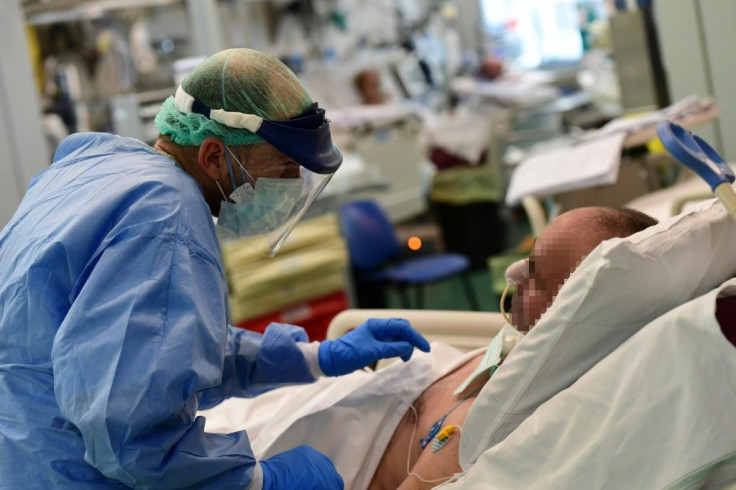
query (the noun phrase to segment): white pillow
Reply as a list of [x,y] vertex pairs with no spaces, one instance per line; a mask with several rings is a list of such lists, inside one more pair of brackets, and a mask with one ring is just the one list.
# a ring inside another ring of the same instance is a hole
[[[568,489],[681,489],[724,488],[726,482],[736,482],[736,432],[733,417],[736,404],[736,349],[725,337],[715,317],[716,296],[733,296],[736,292],[736,280],[729,280],[726,284],[672,310],[648,324],[569,387],[542,405],[503,441],[484,453],[452,488],[467,489],[547,488]],[[465,421],[462,438],[478,429]]]
[[728,215],[720,202],[712,200],[701,204],[693,211],[676,216],[627,238],[608,240],[599,245],[581,264],[564,285],[550,308],[494,375],[492,381],[485,386],[472,406],[466,424],[480,416],[486,430],[463,434],[459,458],[463,467],[476,461],[482,452],[500,442],[544,402],[573,383],[583,374],[646,324],[672,309],[714,288],[736,273],[736,224]]

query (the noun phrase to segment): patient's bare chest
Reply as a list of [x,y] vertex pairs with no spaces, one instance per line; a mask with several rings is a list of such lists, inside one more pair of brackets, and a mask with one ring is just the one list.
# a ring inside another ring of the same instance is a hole
[[[417,418],[412,410],[407,411],[394,433],[391,440],[377,469],[369,489],[396,489],[407,476],[407,457],[409,462],[409,468],[413,467],[422,452],[417,440],[425,437],[433,424],[458,403],[463,397],[452,394],[455,390],[474,370],[481,358],[480,354],[457,369],[430,385],[414,402]],[[472,403],[471,399],[453,411],[453,420],[463,419]],[[473,390],[472,386],[465,392]]]

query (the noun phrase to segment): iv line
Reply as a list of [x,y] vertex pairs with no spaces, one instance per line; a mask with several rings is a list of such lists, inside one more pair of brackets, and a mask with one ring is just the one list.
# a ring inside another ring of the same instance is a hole
[[[413,476],[421,481],[426,483],[447,482],[454,478],[456,478],[463,473],[454,474],[450,476],[432,480],[427,480],[423,478],[418,474],[410,471],[410,467],[412,447],[417,428],[418,428],[418,414],[412,403],[408,407],[414,412],[415,420],[414,426],[410,438],[409,448],[407,456],[407,463],[406,468],[407,476]],[[479,392],[483,388],[481,386],[469,394],[461,400],[432,425],[430,431],[430,435],[435,425],[440,424],[446,419],[446,417],[463,403]],[[461,434],[462,434],[462,426],[457,426]]]

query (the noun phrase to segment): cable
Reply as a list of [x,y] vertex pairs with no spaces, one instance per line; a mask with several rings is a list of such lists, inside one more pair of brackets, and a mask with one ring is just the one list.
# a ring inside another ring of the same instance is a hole
[[[406,468],[407,476],[413,476],[423,482],[427,483],[448,482],[452,479],[454,479],[465,473],[463,472],[454,474],[450,476],[432,480],[428,480],[423,478],[417,473],[410,471],[411,456],[413,443],[417,428],[418,428],[418,414],[412,403],[408,406],[414,413],[415,419],[415,423],[410,437],[409,448],[407,456],[407,461]],[[444,421],[446,417],[463,403],[479,392],[482,388],[482,386],[469,394],[457,403],[436,422],[433,426]],[[457,426],[458,429],[462,435],[462,426]]]
[[511,321],[511,319],[508,315],[505,308],[505,301],[510,287],[508,284],[504,289],[500,299],[500,303],[499,307],[503,317],[509,325],[513,325]]
[[416,410],[411,404],[410,407],[414,413],[415,417],[415,422],[411,437],[410,436],[409,450],[407,456],[407,464],[406,466],[407,476],[413,476],[421,481],[426,483],[430,483],[443,482],[448,480],[454,476],[446,477],[432,480],[428,480],[423,478],[418,474],[410,471],[411,456],[412,450],[413,441],[416,434],[416,430],[418,426],[418,415]]
[[[400,397],[402,402],[405,403],[414,414],[415,421],[410,438],[409,444],[409,448],[407,456],[406,469],[407,476],[412,476],[425,483],[437,483],[441,482],[448,483],[456,480],[461,476],[465,474],[465,471],[454,473],[450,476],[437,479],[429,480],[425,479],[418,474],[410,470],[411,460],[412,448],[418,425],[418,413],[413,405],[414,401],[409,402],[404,397]],[[444,420],[444,418],[457,408],[464,402],[479,392],[482,388],[482,386],[469,394],[462,400],[461,400],[446,413],[440,420]],[[366,372],[372,374],[386,380],[386,376],[382,373],[368,368],[362,368]],[[457,426],[461,434],[462,434],[462,426]]]

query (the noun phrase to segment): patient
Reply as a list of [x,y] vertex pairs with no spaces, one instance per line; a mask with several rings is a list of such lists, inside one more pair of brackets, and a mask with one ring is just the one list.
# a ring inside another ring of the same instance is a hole
[[358,73],[354,78],[354,84],[361,98],[361,102],[366,105],[377,105],[389,102],[389,96],[383,91],[380,71],[373,69],[367,69]]
[[[635,210],[597,207],[575,209],[559,216],[541,233],[528,260],[529,277],[527,281],[519,284],[512,305],[512,321],[519,330],[527,330],[533,327],[552,303],[562,285],[581,262],[600,242],[611,238],[628,236],[657,223],[654,219]],[[440,482],[422,482],[416,475],[425,480],[436,480],[461,471],[458,461],[459,437],[451,437],[446,446],[436,453],[431,452],[429,446],[422,452],[416,442],[410,458],[411,475],[407,476],[406,463],[411,433],[416,425],[416,439],[425,436],[433,423],[465,397],[471,394],[467,400],[449,414],[442,425],[462,425],[480,386],[488,380],[488,376],[477,380],[457,396],[452,394],[474,369],[482,357],[481,352],[459,368],[431,385],[414,403],[417,414],[416,419],[413,411],[408,411],[397,428],[376,471],[370,488],[380,489],[399,488],[405,489],[431,488]]]
[[[346,481],[346,488],[405,489],[433,488],[461,470],[458,461],[460,432],[451,435],[446,444],[436,452],[431,451],[432,442],[423,450],[417,441],[427,436],[433,424],[447,414],[441,426],[455,425],[461,426],[479,390],[489,378],[488,373],[476,379],[459,395],[452,394],[474,370],[484,355],[485,349],[464,355],[457,353],[448,363],[447,347],[439,343],[427,357],[438,356],[442,370],[421,356],[407,364],[391,366],[373,375],[396,377],[394,388],[372,387],[381,399],[381,409],[387,413],[382,418],[371,412],[371,420],[358,420],[359,431],[341,428],[348,431],[345,437],[326,443],[331,447],[320,447],[321,438],[315,435],[329,432],[329,421],[344,416],[346,410],[353,410],[366,399],[367,387],[379,384],[373,379],[361,381],[360,372],[351,377],[325,379],[322,385],[286,388],[294,398],[304,397],[305,403],[317,402],[320,395],[338,386],[353,384],[355,392],[343,397],[334,407],[317,409],[284,428],[275,429],[267,426],[275,417],[272,409],[266,406],[262,427],[247,427],[257,455],[261,440],[270,446],[266,451],[276,452],[284,449],[280,436],[290,444],[310,443],[330,456]],[[512,321],[521,331],[532,328],[552,303],[562,285],[585,257],[602,241],[616,237],[625,237],[656,224],[656,220],[637,211],[626,209],[592,207],[573,210],[558,217],[540,235],[528,260],[529,277],[518,286],[512,305]],[[341,460],[362,466],[359,470],[351,469],[352,475],[342,474]],[[350,446],[354,440],[356,445],[376,446],[361,452]],[[394,398],[411,400],[404,403],[389,404],[391,389]],[[257,418],[251,413],[244,420],[246,425]],[[361,431],[374,431],[368,440]],[[414,385],[414,391],[397,385]],[[351,455],[361,461],[351,461]],[[310,432],[310,427],[320,426]]]

